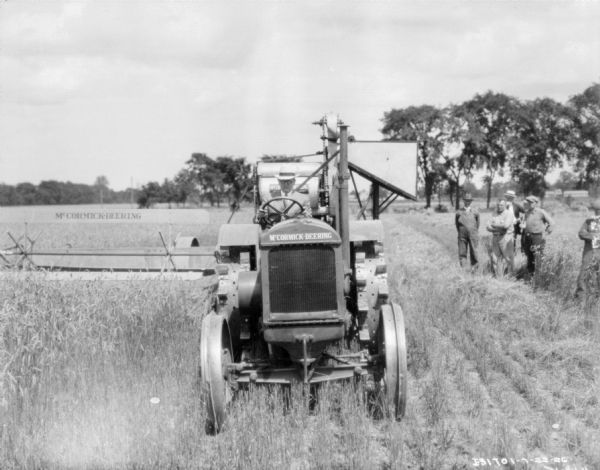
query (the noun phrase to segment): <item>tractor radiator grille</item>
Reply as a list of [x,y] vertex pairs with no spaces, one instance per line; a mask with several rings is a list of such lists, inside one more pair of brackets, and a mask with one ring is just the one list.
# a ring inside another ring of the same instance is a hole
[[271,312],[276,313],[289,313],[316,312],[337,309],[335,269],[335,258],[333,248],[327,246],[296,245],[276,247],[269,251],[269,293]]

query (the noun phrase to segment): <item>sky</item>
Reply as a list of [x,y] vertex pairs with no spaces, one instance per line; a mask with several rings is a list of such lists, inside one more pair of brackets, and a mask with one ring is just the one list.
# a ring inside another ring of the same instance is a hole
[[338,114],[358,140],[380,140],[383,114],[391,109],[424,104],[440,106],[461,102],[490,89],[523,99],[550,97],[563,102],[600,80],[600,0],[574,1],[479,0],[409,1],[345,0],[341,1],[283,0],[210,1],[96,0],[5,0],[0,3],[0,183],[38,182],[51,179],[92,185],[99,174],[107,176],[110,187],[117,190],[174,177],[194,151],[213,156],[230,155],[254,161],[263,154],[305,155],[321,149],[320,130],[310,124],[328,113]]

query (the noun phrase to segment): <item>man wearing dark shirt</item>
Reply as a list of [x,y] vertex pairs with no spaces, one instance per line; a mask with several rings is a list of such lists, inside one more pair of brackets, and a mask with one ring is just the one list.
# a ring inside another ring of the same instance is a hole
[[467,251],[470,256],[471,269],[475,269],[478,264],[478,253],[477,253],[479,238],[478,232],[480,223],[480,217],[478,211],[470,206],[473,199],[469,192],[463,196],[464,206],[456,212],[455,223],[458,234],[458,254],[461,267],[465,267],[467,263]]
[[536,261],[539,261],[543,253],[545,244],[544,233],[550,234],[553,227],[553,221],[547,212],[537,206],[539,202],[538,198],[534,196],[528,196],[525,200],[525,207],[524,224],[522,236],[522,248],[527,259],[527,271],[529,276],[534,274],[536,267]]
[[583,252],[581,268],[577,281],[577,286],[575,296],[581,298],[588,292],[588,288],[591,287],[596,290],[596,293],[600,293],[600,198],[593,202],[591,208],[595,211],[595,216],[587,219],[583,224],[579,232],[579,238],[585,242]]

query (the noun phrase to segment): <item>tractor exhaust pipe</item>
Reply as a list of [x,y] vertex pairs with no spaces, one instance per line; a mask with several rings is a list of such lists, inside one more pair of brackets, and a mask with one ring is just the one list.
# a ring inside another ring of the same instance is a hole
[[339,201],[339,231],[342,242],[342,255],[345,269],[350,270],[350,251],[349,240],[350,236],[349,229],[349,217],[350,213],[349,206],[348,181],[350,177],[348,165],[348,126],[340,122],[340,149],[338,175]]

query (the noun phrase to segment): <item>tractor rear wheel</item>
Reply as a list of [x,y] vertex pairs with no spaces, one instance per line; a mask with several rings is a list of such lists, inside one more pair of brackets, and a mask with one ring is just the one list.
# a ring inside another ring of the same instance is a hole
[[407,395],[407,366],[406,345],[403,312],[398,304],[385,304],[381,306],[378,341],[378,351],[381,362],[382,371],[380,392],[385,402],[385,406],[394,416],[398,420],[404,416],[406,407]]
[[206,431],[211,434],[221,432],[225,421],[227,406],[233,397],[234,390],[233,381],[231,380],[229,366],[233,359],[233,351],[228,323],[223,315],[219,315],[211,311],[202,321],[200,347],[200,375],[202,386],[202,391],[207,410]]

